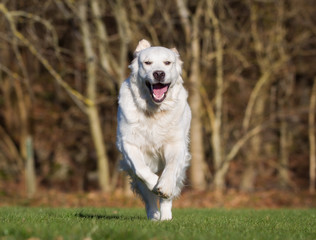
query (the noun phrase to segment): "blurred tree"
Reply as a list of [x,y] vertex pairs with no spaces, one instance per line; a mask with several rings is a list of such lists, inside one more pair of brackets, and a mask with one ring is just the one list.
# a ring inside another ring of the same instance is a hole
[[89,1],[81,0],[78,7],[78,14],[80,21],[80,26],[82,34],[82,40],[84,48],[86,62],[87,72],[87,97],[93,103],[87,106],[87,114],[89,118],[90,127],[93,140],[97,154],[98,172],[98,179],[100,188],[104,192],[110,192],[110,187],[109,162],[107,157],[106,146],[103,141],[103,137],[100,119],[96,103],[97,95],[96,86],[97,82],[96,71],[96,55],[95,55],[92,43],[92,37],[90,32],[90,28],[87,15],[88,9],[88,5]]
[[[26,154],[26,139],[29,134],[33,138],[34,157],[37,179],[42,186],[58,186],[62,188],[81,190],[94,189],[99,185],[97,179],[107,178],[106,189],[126,186],[126,180],[120,175],[115,173],[119,156],[115,147],[116,112],[117,92],[121,83],[128,75],[128,63],[132,60],[134,48],[139,40],[145,38],[155,45],[178,48],[183,62],[183,77],[189,92],[189,99],[193,115],[191,133],[192,165],[190,171],[192,189],[207,189],[211,184],[215,189],[236,188],[248,191],[278,186],[315,189],[314,96],[316,70],[314,66],[316,39],[316,6],[312,0],[266,1],[200,1],[168,0],[157,1],[97,0],[85,1],[55,0],[43,1],[39,8],[38,1],[4,0],[0,5],[0,178],[14,179],[24,174]],[[108,162],[108,173],[98,173],[98,161]]]
[[[11,12],[2,4],[0,4],[0,10],[5,16],[9,24],[11,32],[14,35],[11,42],[11,46],[15,57],[17,61],[16,67],[18,68],[17,71],[21,70],[22,77],[17,78],[13,78],[13,83],[16,103],[12,104],[10,93],[7,99],[8,108],[14,108],[17,113],[18,125],[14,126],[14,131],[19,131],[19,143],[20,155],[24,163],[25,169],[20,169],[21,172],[25,172],[27,187],[28,196],[33,197],[36,191],[36,181],[34,159],[32,155],[33,149],[32,145],[30,144],[32,140],[31,134],[31,120],[30,115],[32,114],[32,110],[31,91],[27,92],[24,89],[31,90],[29,74],[23,59],[21,51],[19,47],[19,40],[17,36],[18,33],[15,20]],[[9,118],[12,118],[12,115],[10,114]],[[5,137],[9,140],[7,136]]]
[[189,103],[191,107],[192,114],[191,129],[191,153],[192,157],[190,175],[192,187],[198,190],[202,190],[206,189],[206,181],[205,172],[206,172],[204,155],[203,138],[203,132],[201,116],[201,103],[200,90],[201,86],[200,65],[200,60],[201,56],[200,51],[200,45],[199,24],[202,12],[203,1],[200,1],[196,8],[195,13],[191,14],[183,0],[177,0],[177,4],[185,37],[186,47],[191,49],[190,53],[191,55],[189,62],[191,62],[189,80],[191,85],[190,92]]
[[[223,139],[222,125],[223,105],[224,83],[224,78],[223,59],[224,49],[223,45],[224,43],[220,27],[219,21],[215,13],[215,1],[207,1],[207,14],[209,14],[210,19],[212,23],[212,27],[214,28],[214,38],[216,66],[216,85],[214,111],[214,120],[212,126],[212,138],[213,158],[215,170],[214,179],[214,185],[215,189],[220,190],[224,190],[226,187],[225,179],[229,166],[229,162],[224,158]],[[218,4],[220,9],[223,5]]]
[[309,174],[310,176],[309,191],[314,194],[315,193],[316,177],[316,129],[315,125],[316,105],[316,78],[315,76],[313,86],[311,92],[309,108],[309,134],[310,154],[310,167]]

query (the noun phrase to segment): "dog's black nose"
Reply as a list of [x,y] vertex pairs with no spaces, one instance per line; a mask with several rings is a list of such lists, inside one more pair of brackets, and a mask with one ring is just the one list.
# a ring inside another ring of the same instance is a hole
[[160,82],[163,82],[165,77],[165,72],[163,71],[157,71],[153,72],[153,75],[155,79],[156,80]]

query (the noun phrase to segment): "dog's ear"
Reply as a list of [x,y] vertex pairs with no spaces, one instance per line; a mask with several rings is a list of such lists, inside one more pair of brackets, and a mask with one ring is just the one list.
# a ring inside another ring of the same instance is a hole
[[170,50],[174,52],[174,54],[175,52],[177,56],[181,56],[180,55],[177,49],[175,48],[171,48]]
[[147,48],[151,47],[151,45],[148,40],[142,39],[138,44],[134,52],[134,58],[132,62],[129,66],[129,67],[132,71],[132,74],[136,74],[138,70],[138,60],[137,62],[139,52]]
[[[170,50],[175,53],[176,57],[176,68],[179,74],[181,75],[183,62],[180,58],[180,55],[177,49],[175,48],[171,48]],[[183,80],[181,80],[182,82],[180,83],[183,83]]]
[[[180,58],[180,54],[176,48],[170,48],[170,50],[174,52],[176,55],[180,65],[181,68],[183,63],[182,60]],[[181,70],[180,71],[181,73]]]
[[147,40],[144,39],[140,41],[139,42],[134,53],[134,55],[136,55],[141,51],[152,46],[151,45]]

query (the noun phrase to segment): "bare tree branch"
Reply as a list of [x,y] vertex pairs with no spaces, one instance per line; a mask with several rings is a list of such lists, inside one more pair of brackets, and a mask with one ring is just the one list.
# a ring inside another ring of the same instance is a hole
[[11,30],[15,38],[21,41],[30,51],[43,65],[47,70],[55,79],[69,94],[75,101],[81,109],[85,111],[83,107],[77,100],[81,100],[84,104],[88,105],[92,105],[93,103],[91,100],[85,97],[80,93],[74,89],[67,83],[62,79],[62,78],[51,65],[47,60],[47,59],[43,57],[31,42],[26,38],[25,38],[23,34],[16,29],[13,18],[11,14],[5,6],[4,4],[0,3],[0,11],[4,14],[8,21],[10,25]]

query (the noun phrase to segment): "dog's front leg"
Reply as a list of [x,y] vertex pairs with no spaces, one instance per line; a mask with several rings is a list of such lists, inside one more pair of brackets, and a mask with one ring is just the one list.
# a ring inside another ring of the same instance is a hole
[[180,193],[181,189],[177,185],[177,181],[182,171],[181,171],[184,166],[185,149],[185,145],[179,141],[178,143],[170,144],[166,145],[164,149],[164,155],[166,163],[165,167],[159,180],[157,185],[154,189],[153,192],[159,196],[166,199],[171,199],[175,197]]
[[167,220],[171,220],[172,218],[172,210],[171,212],[172,206],[172,200],[170,199],[166,199],[160,198],[160,220],[162,221]]
[[129,143],[125,143],[124,146],[124,158],[127,163],[132,171],[134,175],[136,175],[147,187],[150,191],[152,191],[156,185],[159,177],[154,173],[151,170],[146,164],[144,158],[144,156],[140,150],[139,147]]

